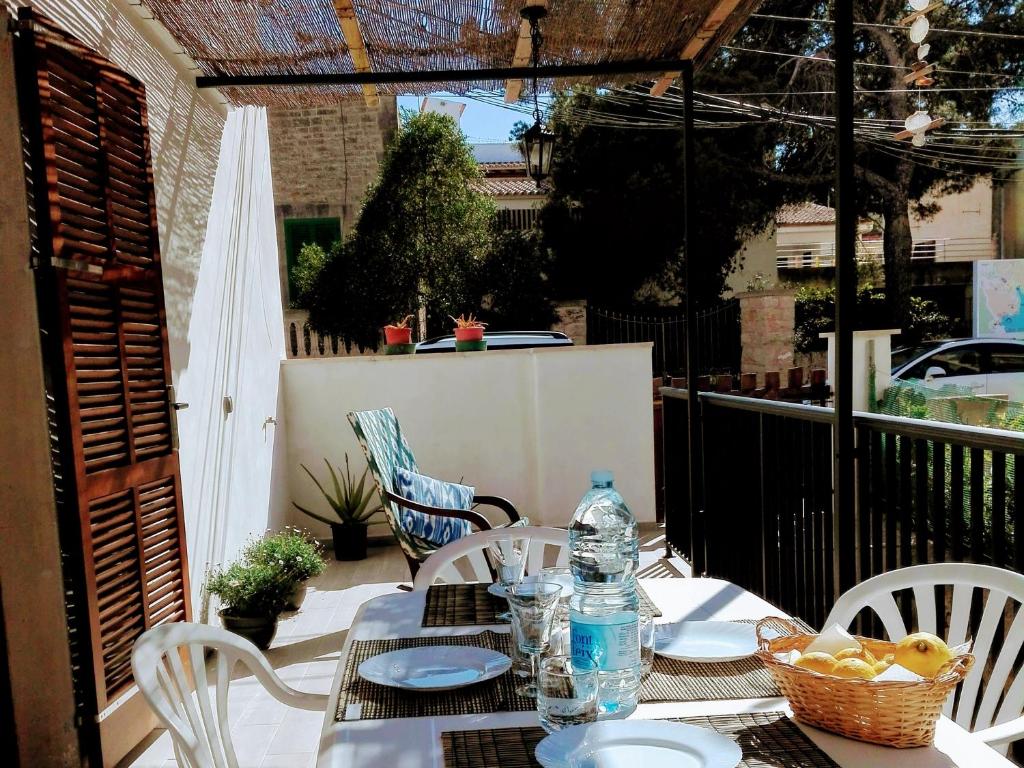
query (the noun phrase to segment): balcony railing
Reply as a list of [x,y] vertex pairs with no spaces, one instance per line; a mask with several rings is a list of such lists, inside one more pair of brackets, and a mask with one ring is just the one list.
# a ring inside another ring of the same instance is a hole
[[[914,243],[911,257],[913,262],[922,264],[927,263],[955,262],[994,259],[996,252],[995,242],[989,237],[972,238],[945,238],[930,240],[921,240]],[[823,242],[788,244],[778,244],[776,250],[778,269],[824,268],[835,266],[835,242]],[[883,245],[881,240],[863,240],[858,242],[857,251],[859,261],[883,262]]]
[[323,358],[344,357],[363,354],[372,354],[373,350],[362,353],[356,347],[348,351],[338,338],[319,334],[308,324],[308,312],[304,310],[288,309],[284,314],[286,358],[290,359],[303,358]]
[[[1024,571],[1024,535],[1015,535],[1024,520],[1024,480],[1014,482],[1018,468],[1024,477],[1024,434],[864,413],[855,414],[857,487],[854,525],[839,526],[832,507],[832,409],[708,393],[701,393],[704,510],[695,514],[689,509],[686,390],[665,388],[663,392],[666,534],[670,544],[693,564],[694,572],[727,578],[820,627],[841,591],[838,573],[855,573],[858,582],[882,572],[919,563],[968,560]],[[853,530],[852,540],[838,533]]]

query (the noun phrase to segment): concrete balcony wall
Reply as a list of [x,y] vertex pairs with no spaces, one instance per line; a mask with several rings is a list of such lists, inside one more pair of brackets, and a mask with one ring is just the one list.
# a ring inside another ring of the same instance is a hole
[[[393,407],[424,474],[476,486],[478,493],[505,496],[536,524],[566,526],[581,495],[587,490],[591,469],[613,469],[617,486],[640,521],[655,520],[653,425],[650,383],[650,343],[558,349],[284,361],[282,378],[284,395],[282,428],[286,436],[286,493],[280,494],[280,503],[325,506],[322,497],[300,467],[303,463],[319,475],[326,472],[323,457],[342,464],[346,451],[359,473],[366,464],[346,417],[348,411]],[[292,509],[278,515],[327,537],[326,527]]]

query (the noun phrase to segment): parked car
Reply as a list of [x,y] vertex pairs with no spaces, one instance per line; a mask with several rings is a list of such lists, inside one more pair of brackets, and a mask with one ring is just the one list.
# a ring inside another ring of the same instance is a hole
[[[507,332],[485,332],[485,338],[488,350],[560,347],[573,346],[573,341],[565,333],[550,331],[509,331]],[[455,336],[450,334],[416,343],[416,354],[455,352]]]
[[1024,340],[1000,338],[969,338],[928,342],[918,346],[897,349],[892,354],[892,380],[921,380],[926,386],[938,388],[948,384],[970,389],[978,394],[1007,395],[1011,401],[1024,402]]

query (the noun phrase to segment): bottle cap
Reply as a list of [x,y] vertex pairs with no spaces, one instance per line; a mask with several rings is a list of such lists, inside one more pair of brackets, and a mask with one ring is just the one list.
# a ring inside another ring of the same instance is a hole
[[609,470],[595,470],[591,472],[591,483],[595,486],[611,486],[613,483],[613,472]]

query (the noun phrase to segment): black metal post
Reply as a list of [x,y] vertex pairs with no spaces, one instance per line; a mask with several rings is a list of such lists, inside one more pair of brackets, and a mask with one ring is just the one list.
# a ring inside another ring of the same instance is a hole
[[696,221],[694,105],[694,72],[692,62],[688,60],[681,63],[684,98],[684,275],[686,295],[686,348],[688,407],[688,460],[692,560],[691,565],[694,576],[702,574],[706,568],[706,556],[704,531],[703,472],[701,413],[698,393],[699,357],[696,300],[694,287],[697,270],[697,240],[693,231]]
[[853,323],[855,312],[857,274],[855,256],[857,216],[854,170],[854,25],[852,0],[836,2],[834,13],[836,144],[835,158],[836,236],[835,366],[833,386],[835,393],[833,460],[835,530],[838,565],[838,585],[840,594],[855,585],[856,578],[855,546],[856,526],[854,431],[852,400]]

